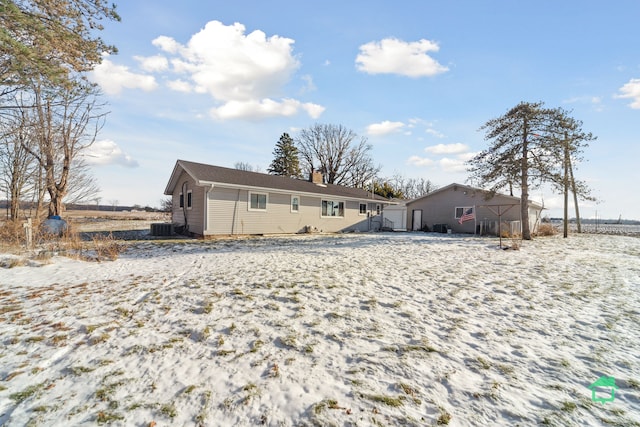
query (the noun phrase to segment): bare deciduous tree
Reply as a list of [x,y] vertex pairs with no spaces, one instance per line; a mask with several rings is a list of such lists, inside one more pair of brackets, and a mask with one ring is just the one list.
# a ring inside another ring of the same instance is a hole
[[395,173],[389,180],[396,189],[402,193],[405,199],[415,199],[423,196],[439,188],[429,180],[424,178],[407,178],[403,175],[399,173]]
[[12,220],[18,219],[20,210],[20,202],[29,190],[29,186],[35,175],[35,163],[33,158],[24,146],[31,143],[30,130],[21,111],[13,110],[0,118],[0,186],[7,196],[9,203],[8,217]]
[[324,177],[324,181],[329,184],[335,184],[353,187],[363,187],[375,177],[380,170],[380,166],[375,166],[370,155],[371,145],[367,144],[366,138],[361,138],[357,142],[357,134],[341,125],[321,124],[316,124],[306,129],[302,130],[296,140],[298,146],[304,172],[308,175],[313,170],[320,171]]
[[[70,186],[70,178],[74,176],[72,172],[74,166],[81,168],[75,178],[82,178],[82,166],[79,155],[94,142],[99,131],[103,125],[106,113],[100,112],[101,105],[97,103],[96,89],[90,86],[77,85],[71,89],[50,88],[34,85],[32,89],[33,99],[32,105],[23,105],[25,113],[31,120],[35,141],[34,145],[25,147],[42,168],[45,187],[49,197],[49,215],[60,215],[63,210],[63,201],[72,188],[76,194],[80,194],[80,187],[76,181]],[[85,184],[94,184],[93,180],[85,180]]]

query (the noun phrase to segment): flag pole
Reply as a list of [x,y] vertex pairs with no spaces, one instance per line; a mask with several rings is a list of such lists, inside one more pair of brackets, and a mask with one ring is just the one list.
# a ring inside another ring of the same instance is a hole
[[477,213],[476,206],[474,203],[473,207],[474,217],[474,237],[476,236],[477,230]]

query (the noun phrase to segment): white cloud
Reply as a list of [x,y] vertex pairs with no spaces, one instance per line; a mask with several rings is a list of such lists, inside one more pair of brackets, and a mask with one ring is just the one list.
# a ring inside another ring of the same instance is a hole
[[435,164],[435,162],[431,159],[413,155],[407,161],[408,164],[418,166],[431,166]]
[[618,98],[628,98],[633,101],[628,105],[633,109],[640,109],[640,79],[632,79],[628,82],[619,89],[620,94],[615,96]]
[[[212,115],[220,119],[229,118],[256,118],[278,116],[290,116],[304,111],[313,118],[317,118],[325,108],[320,106],[289,99],[273,100],[279,97],[293,74],[301,65],[293,53],[294,40],[276,35],[267,37],[264,32],[257,30],[245,35],[245,26],[239,23],[227,26],[218,21],[210,21],[184,45],[167,36],[162,36],[153,40],[153,44],[169,55],[170,71],[183,76],[178,80],[174,80],[169,86],[172,90],[206,93],[223,105],[212,109]],[[314,90],[315,86],[310,76],[302,76],[306,84],[304,91]]]
[[438,162],[442,169],[446,172],[462,172],[466,171],[467,167],[464,159],[458,158],[448,158],[446,157],[439,160]]
[[425,151],[432,154],[458,154],[466,152],[470,148],[466,145],[461,143],[455,143],[453,144],[439,144],[432,146],[426,147]]
[[427,128],[425,131],[425,133],[426,133],[433,136],[437,138],[444,138],[444,134],[436,130],[431,128]]
[[404,123],[400,122],[382,121],[384,122],[371,124],[367,126],[367,135],[383,135],[391,133],[398,131],[406,125]]
[[153,45],[158,47],[162,50],[169,53],[174,54],[178,53],[181,47],[180,44],[173,39],[169,37],[165,36],[160,36],[155,39],[152,42]]
[[414,42],[407,42],[394,38],[389,38],[376,42],[371,42],[360,46],[360,52],[355,59],[358,70],[371,74],[396,74],[413,77],[433,76],[448,71],[447,67],[443,66],[426,53],[431,52],[436,52],[440,49],[437,43],[424,39]]
[[311,118],[318,118],[324,110],[322,106],[310,103],[302,103],[294,99],[285,99],[281,102],[275,101],[271,99],[264,99],[260,101],[249,100],[247,101],[230,101],[219,107],[211,109],[210,113],[212,117],[221,120],[243,118],[252,118],[257,119],[281,116],[289,117],[295,115],[301,110],[305,111]]
[[317,89],[313,81],[313,79],[311,75],[302,75],[301,78],[305,84],[301,90],[301,93],[313,92]]
[[108,55],[105,55],[101,63],[97,65],[91,73],[91,80],[98,84],[106,94],[115,95],[121,93],[123,89],[141,89],[145,91],[152,91],[158,86],[154,77],[149,75],[140,74],[129,71],[128,67],[115,64],[108,59]]
[[141,67],[144,71],[153,72],[159,72],[163,71],[167,69],[169,65],[167,58],[161,55],[156,55],[154,56],[146,57],[138,56],[134,56],[134,59],[138,61]]
[[97,165],[111,165],[115,164],[130,168],[134,168],[139,166],[138,162],[122,150],[117,143],[111,140],[100,140],[95,142],[83,152],[83,157],[88,164]]
[[194,89],[191,84],[183,80],[179,79],[176,80],[168,81],[167,86],[171,89],[178,92],[188,93],[193,92]]

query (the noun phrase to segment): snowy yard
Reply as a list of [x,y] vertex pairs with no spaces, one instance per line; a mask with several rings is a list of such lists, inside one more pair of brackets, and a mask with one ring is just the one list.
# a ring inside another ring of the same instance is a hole
[[[302,236],[182,243],[138,242],[113,262],[86,262],[58,257],[42,263],[0,254],[0,426],[105,424],[147,426],[188,425],[351,426],[388,425],[599,425],[640,426],[640,238],[596,235],[540,238],[524,244],[519,251],[497,250],[495,239],[425,234],[356,234],[336,236]],[[613,403],[594,403],[588,386],[603,375],[614,377],[618,386]]]

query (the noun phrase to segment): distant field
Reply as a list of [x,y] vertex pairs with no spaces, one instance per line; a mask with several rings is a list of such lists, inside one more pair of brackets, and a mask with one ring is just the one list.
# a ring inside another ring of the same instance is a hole
[[92,211],[79,210],[65,212],[64,218],[68,221],[70,225],[80,232],[109,231],[148,230],[151,223],[170,221],[170,214],[158,212],[146,212],[142,211],[138,212],[118,211],[109,212],[107,211]]

